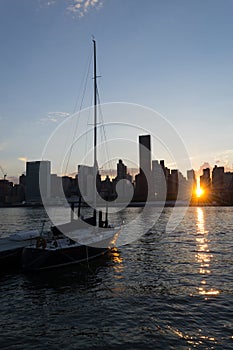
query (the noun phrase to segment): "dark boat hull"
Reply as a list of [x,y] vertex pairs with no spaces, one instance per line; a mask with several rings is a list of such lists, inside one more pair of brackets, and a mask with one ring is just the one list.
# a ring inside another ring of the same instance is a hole
[[95,258],[100,255],[105,253],[108,250],[105,248],[101,248],[91,247],[83,245],[78,245],[80,246],[76,246],[59,249],[49,250],[51,249],[40,249],[33,247],[27,247],[23,249],[22,256],[22,267],[24,271],[35,270],[41,270],[54,268],[67,265],[76,264],[80,262]]
[[2,252],[1,251],[0,258],[0,267],[2,271],[4,270],[15,268],[20,266],[20,262],[22,251],[23,248],[17,248],[15,249],[10,250]]

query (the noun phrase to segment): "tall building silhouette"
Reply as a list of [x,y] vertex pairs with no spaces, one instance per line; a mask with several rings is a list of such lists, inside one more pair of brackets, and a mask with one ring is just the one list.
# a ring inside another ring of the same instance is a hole
[[139,201],[145,202],[146,200],[151,198],[151,195],[153,191],[153,189],[151,185],[151,139],[150,135],[140,135],[139,138],[139,166],[140,170],[139,174],[135,177],[136,184],[135,193],[135,199]]
[[151,136],[149,135],[140,135],[139,138],[139,159],[140,173],[142,173],[142,171],[145,175],[149,175],[151,172]]
[[25,196],[26,202],[42,203],[42,198],[46,200],[46,199],[50,198],[51,184],[51,165],[50,161],[34,161],[26,163],[26,191]]
[[3,204],[7,202],[7,196],[8,198],[11,194],[13,187],[13,183],[8,181],[8,180],[4,178],[5,179],[0,179],[0,204]]
[[224,189],[224,167],[218,167],[216,164],[212,172],[212,190],[215,192],[222,192]]
[[203,170],[203,174],[204,175],[200,176],[200,183],[201,187],[205,190],[210,190],[211,186],[210,169],[208,168],[204,169]]
[[219,167],[216,165],[215,165],[212,171],[212,198],[214,201],[219,203],[223,201],[224,202],[226,196],[225,191],[225,178],[224,167]]
[[122,179],[126,179],[127,173],[127,166],[125,165],[124,164],[122,160],[120,159],[118,163],[117,164],[117,178],[118,180]]
[[177,199],[178,190],[179,184],[179,177],[178,170],[176,169],[172,169],[170,173],[168,178],[167,195],[167,199],[169,200],[173,200],[173,201]]
[[196,185],[196,177],[195,172],[192,168],[191,170],[187,170],[187,179],[191,184]]
[[205,194],[205,198],[208,202],[210,200],[211,190],[211,185],[210,170],[209,168],[205,168],[204,170],[203,168],[203,174],[204,175],[200,176],[200,185],[203,190],[204,190]]
[[[131,175],[127,173],[127,167],[123,162],[121,158],[117,164],[117,175],[113,182],[114,184],[114,188],[115,194],[119,197],[117,198],[123,201],[128,199],[129,191],[133,190],[132,189],[132,177]],[[122,180],[128,180],[126,181],[120,181]]]
[[187,170],[187,175],[188,187],[188,191],[190,195],[190,196],[194,196],[196,191],[197,186],[197,182],[195,172],[192,168],[191,170]]
[[[81,195],[84,199],[85,200],[89,201],[93,201],[94,199],[94,191],[100,192],[98,191],[100,190],[101,178],[98,169],[92,166],[82,165],[78,165],[78,184]],[[96,180],[96,181],[93,180],[97,179]],[[96,172],[97,169],[97,174]]]
[[155,200],[161,200],[159,201],[165,200],[166,197],[167,187],[164,171],[164,162],[162,167],[158,160],[153,160],[152,163],[152,181],[153,193]]

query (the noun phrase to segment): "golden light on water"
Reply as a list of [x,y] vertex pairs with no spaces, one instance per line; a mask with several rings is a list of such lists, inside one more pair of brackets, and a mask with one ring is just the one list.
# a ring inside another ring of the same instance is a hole
[[[209,341],[217,344],[217,341],[215,337],[211,336],[210,337],[199,333],[200,334],[196,334],[192,333],[191,334],[185,333],[182,331],[169,325],[170,326],[167,326],[168,331],[180,338],[185,339],[187,343],[193,346],[192,348],[199,348],[199,344],[201,346],[203,345],[203,341]],[[199,332],[201,332],[201,329],[199,329]]]
[[205,288],[199,287],[199,294],[202,295],[218,295],[220,292],[217,290],[211,289],[207,291],[203,289]]
[[202,277],[201,284],[202,285],[198,288],[198,292],[200,295],[213,296],[220,294],[220,292],[214,288],[208,288],[208,275],[211,275],[211,261],[213,258],[213,254],[210,253],[209,246],[209,232],[205,228],[205,221],[203,208],[197,207],[197,235],[196,239],[197,247],[197,252],[195,256],[197,261],[200,265],[199,272]]
[[112,255],[111,253],[112,257],[112,260],[116,263],[120,264],[120,267],[123,268],[122,264],[123,260],[120,256],[119,252],[117,248],[113,248],[112,251]]
[[120,232],[120,228],[119,231],[115,233],[113,238],[112,239],[109,243],[108,248],[109,249],[116,247],[117,243],[117,239],[118,239]]
[[115,279],[121,279],[123,278],[122,273],[124,269],[123,259],[121,257],[119,252],[117,248],[112,248],[111,252],[111,256],[112,260],[114,263],[113,268],[115,273],[114,276]]

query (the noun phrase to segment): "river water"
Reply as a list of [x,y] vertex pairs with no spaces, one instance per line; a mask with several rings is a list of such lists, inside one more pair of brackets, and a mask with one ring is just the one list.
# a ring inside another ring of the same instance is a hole
[[[161,349],[233,349],[233,207],[190,207],[182,221],[174,231],[167,233],[163,226],[173,209],[168,207],[164,209],[157,224],[139,239],[115,250],[103,257],[91,262],[86,262],[80,265],[40,273],[22,274],[20,270],[4,272],[0,273],[0,339],[1,349]],[[17,230],[40,228],[43,219],[48,220],[43,209],[22,208],[0,209],[0,235],[4,237]],[[140,208],[126,208],[123,215],[126,221],[138,214]],[[150,215],[157,209],[151,208]]]

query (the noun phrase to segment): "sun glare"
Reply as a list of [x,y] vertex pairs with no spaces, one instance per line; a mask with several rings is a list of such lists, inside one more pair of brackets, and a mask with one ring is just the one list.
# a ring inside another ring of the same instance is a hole
[[197,197],[201,197],[203,195],[204,191],[201,187],[200,187],[196,189],[196,195]]

